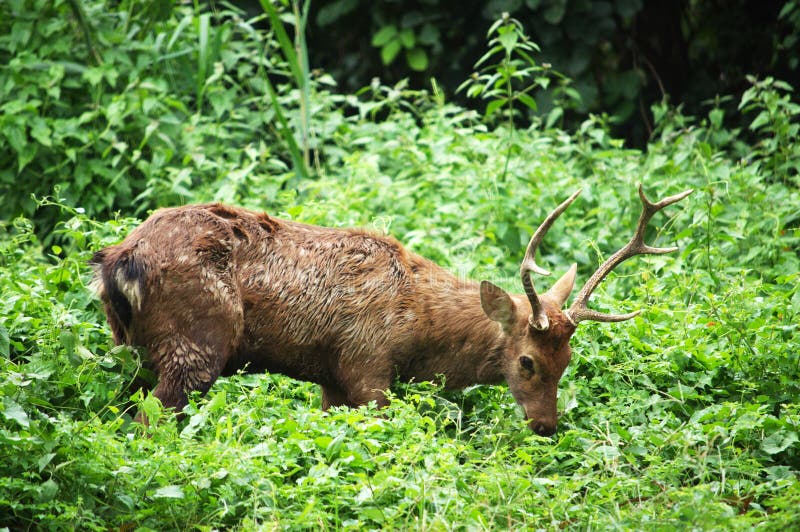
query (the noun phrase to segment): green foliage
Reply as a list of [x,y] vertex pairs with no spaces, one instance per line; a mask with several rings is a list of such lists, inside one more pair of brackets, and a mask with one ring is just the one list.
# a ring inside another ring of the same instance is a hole
[[416,45],[420,38],[415,34],[413,29],[408,28],[399,30],[395,25],[391,24],[381,28],[372,38],[372,45],[379,48],[381,52],[381,59],[384,65],[390,65],[396,58],[401,50],[405,50],[405,57],[409,67],[415,71],[423,71],[427,69],[428,65],[428,55],[424,49]]
[[792,100],[794,89],[787,83],[769,77],[761,82],[750,76],[748,80],[754,85],[744,93],[738,108],[746,113],[755,113],[755,117],[749,125],[749,129],[755,133],[759,139],[751,156],[762,161],[769,173],[784,181],[800,186],[800,147],[797,142],[800,131],[800,105]]
[[[46,232],[57,222],[55,209],[39,209],[29,196],[55,194],[92,215],[107,217],[117,208],[140,214],[158,206],[196,200],[196,186],[211,179],[222,182],[216,198],[231,200],[235,194],[247,190],[252,174],[269,174],[277,187],[287,180],[285,160],[294,160],[298,169],[297,148],[286,135],[286,124],[304,134],[300,144],[306,156],[314,143],[308,136],[309,78],[307,69],[295,73],[296,59],[290,63],[293,79],[301,84],[302,97],[294,96],[288,83],[281,82],[273,87],[267,74],[286,72],[286,63],[276,61],[278,43],[235,10],[207,12],[184,5],[164,12],[152,9],[151,2],[124,1],[112,12],[101,2],[34,1],[0,3],[0,57],[7,66],[0,70],[0,192],[4,198],[0,213],[5,219],[22,212],[40,223]],[[276,137],[285,139],[289,156],[274,149]],[[83,16],[72,17],[75,9]]]
[[[775,56],[786,54],[788,57],[789,67],[796,71],[800,65],[800,59],[792,52],[800,43],[800,2],[793,0],[784,3],[779,13],[778,17],[779,21],[784,22],[791,30],[783,34],[775,34]],[[777,60],[777,57],[773,57],[773,62]]]
[[[750,0],[728,0],[722,10],[718,3],[683,0],[668,2],[644,2],[640,0],[492,0],[488,2],[467,2],[452,0],[423,0],[419,2],[370,2],[366,0],[321,0],[313,2],[309,41],[316,65],[327,70],[350,90],[358,90],[376,76],[390,84],[409,77],[413,88],[427,87],[429,78],[435,77],[445,93],[454,93],[484,51],[483,33],[504,12],[522,23],[533,40],[542,47],[541,62],[548,63],[574,80],[573,88],[581,97],[579,107],[565,117],[572,128],[589,114],[607,112],[614,118],[614,128],[643,147],[654,127],[647,111],[652,103],[668,98],[684,104],[690,113],[706,112],[703,103],[720,95],[734,95],[737,101],[747,86],[742,82],[746,74],[785,80],[796,86],[800,80],[800,64],[796,52],[800,38],[800,8],[796,1],[763,3]],[[426,58],[424,71],[415,70],[415,63],[401,58],[406,43]],[[542,116],[552,109],[549,92],[544,91],[536,99]],[[741,127],[736,110],[723,102],[729,127]]]
[[[467,96],[488,101],[484,115],[484,120],[489,121],[495,112],[500,111],[506,121],[509,138],[507,149],[507,156],[501,180],[505,178],[514,148],[515,122],[529,113],[521,113],[519,107],[527,108],[528,112],[537,112],[537,103],[531,93],[538,88],[547,89],[554,77],[560,86],[552,91],[560,104],[553,108],[547,116],[544,127],[551,128],[563,115],[565,107],[573,107],[580,98],[576,92],[568,87],[570,81],[547,65],[539,66],[532,56],[539,51],[539,47],[528,39],[520,22],[503,13],[502,17],[491,26],[488,32],[488,51],[474,64],[479,70],[460,86],[458,90],[465,90]],[[563,97],[572,98],[572,103]]]
[[[533,111],[537,111],[537,104],[529,93],[538,86],[546,87],[551,80],[543,75],[544,68],[536,64],[532,55],[540,51],[538,46],[527,38],[521,24],[506,13],[488,30],[489,42],[489,50],[476,63],[475,68],[485,65],[479,72],[475,72],[459,89],[466,89],[466,94],[470,97],[478,97],[489,101],[483,117],[488,118],[499,109],[504,109],[504,115],[512,121],[517,111],[514,104],[518,102]],[[526,83],[527,86],[518,87],[519,83]],[[494,64],[488,61],[495,59]]]
[[[39,181],[13,179],[5,188],[0,244],[0,526],[16,529],[451,529],[791,529],[800,519],[800,332],[800,194],[791,139],[797,121],[790,88],[778,80],[757,81],[739,104],[757,138],[724,127],[719,105],[697,120],[663,104],[654,109],[656,131],[646,151],[627,149],[609,134],[609,117],[591,116],[572,133],[543,124],[513,130],[445,100],[437,85],[432,93],[376,83],[356,97],[326,93],[316,82],[308,84],[309,130],[300,129],[302,89],[287,65],[275,71],[259,51],[291,54],[229,10],[219,14],[182,8],[110,12],[88,2],[41,3],[37,25],[13,2],[1,5],[21,17],[0,22],[17,30],[0,36],[2,47],[36,37],[41,47],[20,48],[3,74],[20,96],[4,93],[4,141],[15,172],[45,168],[70,146],[83,146],[68,167],[126,169],[112,186],[131,194],[99,194],[113,183],[96,176],[78,192],[76,176],[60,175],[60,187],[44,199]],[[573,359],[560,386],[560,432],[550,439],[529,432],[513,400],[503,386],[475,386],[455,394],[424,383],[397,386],[388,410],[342,408],[322,413],[317,387],[278,375],[240,375],[218,380],[206,397],[193,396],[180,422],[135,382],[148,377],[134,348],[113,346],[101,311],[88,286],[91,253],[124,237],[154,204],[222,199],[311,223],[362,227],[394,235],[411,249],[470,279],[489,279],[518,292],[518,267],[531,232],[551,208],[580,186],[584,194],[554,225],[540,248],[541,263],[557,273],[578,262],[578,284],[627,239],[638,215],[637,180],[651,196],[665,196],[692,186],[696,194],[654,219],[647,240],[658,245],[679,244],[680,253],[632,260],[605,280],[590,304],[597,310],[623,312],[645,307],[646,313],[623,324],[583,323],[573,339]],[[96,107],[73,111],[80,89],[66,71],[49,99],[38,70],[13,64],[55,61],[47,42],[98,57],[115,68],[115,83],[102,76],[95,86]],[[268,148],[261,131],[288,143],[274,125],[276,106],[263,79],[269,74],[289,130],[313,132],[310,153],[322,154],[314,179],[302,179]],[[157,121],[136,162],[121,156],[111,140]],[[93,142],[56,141],[55,111],[66,124],[84,112],[96,113],[77,130]],[[32,132],[41,107],[54,147],[48,151]],[[209,78],[221,67],[219,82],[196,83],[202,45]],[[158,174],[166,180],[134,204],[132,194]],[[186,53],[148,64],[153,49]],[[130,421],[138,408],[156,422],[145,428]],[[141,161],[162,161],[162,173],[145,173]],[[302,10],[278,18],[302,28]],[[113,41],[133,56],[112,61]],[[44,40],[46,26],[75,29]],[[12,138],[20,112],[25,135]],[[101,217],[117,209],[137,218]],[[20,171],[19,156],[34,151]]]
[[309,113],[311,84],[308,62],[308,55],[305,39],[306,19],[310,0],[306,0],[302,11],[297,1],[292,2],[293,19],[295,40],[293,45],[290,41],[277,10],[270,0],[262,0],[261,4],[269,19],[272,30],[278,41],[284,59],[289,68],[290,76],[298,90],[300,111],[298,123],[301,145],[299,145],[284,115],[281,103],[278,98],[277,92],[268,77],[263,78],[267,87],[275,116],[280,125],[280,134],[287,145],[292,159],[295,173],[301,178],[309,177],[310,151]]

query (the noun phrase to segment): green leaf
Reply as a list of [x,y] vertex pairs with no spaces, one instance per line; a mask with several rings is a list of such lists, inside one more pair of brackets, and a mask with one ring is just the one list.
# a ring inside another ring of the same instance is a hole
[[206,74],[209,64],[209,46],[208,46],[210,27],[210,14],[206,13],[199,16],[198,41],[198,62],[197,66],[198,70],[198,79],[201,86],[204,83],[206,78]]
[[399,35],[399,38],[403,46],[407,49],[413,49],[415,42],[415,37],[413,31],[409,29],[402,30]]
[[713,109],[709,112],[709,120],[712,125],[716,128],[722,128],[722,123],[724,116],[724,110],[717,108]]
[[380,523],[384,522],[385,518],[383,513],[380,509],[371,507],[361,509],[360,512],[364,518]]
[[38,466],[38,471],[41,473],[57,454],[58,453],[47,453],[41,456],[37,462]]
[[397,34],[397,28],[393,25],[388,25],[380,29],[377,33],[373,35],[372,40],[372,45],[376,47],[382,47],[395,38]]
[[7,358],[10,356],[10,349],[9,332],[5,325],[0,322],[0,356]]
[[67,356],[71,356],[75,352],[76,340],[75,334],[68,330],[62,330],[59,335],[59,340],[64,349]]
[[12,149],[18,153],[24,151],[27,141],[25,131],[23,128],[14,123],[9,123],[2,128],[2,132]]
[[392,63],[401,49],[402,46],[399,40],[392,40],[385,45],[381,50],[381,58],[384,65],[388,65]]
[[744,109],[750,101],[756,98],[757,92],[755,88],[748,88],[743,94],[740,102],[737,109],[741,110]]
[[[800,314],[800,289],[796,290],[791,299],[792,309],[796,314]],[[0,328],[0,341],[2,338],[2,331]],[[7,333],[6,336],[7,339]]]
[[766,453],[772,455],[782,452],[798,441],[798,434],[792,431],[779,430],[762,441],[761,449]]
[[268,14],[270,21],[270,25],[280,45],[284,58],[289,65],[293,77],[298,83],[305,78],[304,72],[300,64],[299,58],[292,41],[289,37],[276,9],[272,4],[270,0],[260,0],[262,7]]
[[20,172],[35,158],[37,151],[37,145],[32,143],[27,143],[23,148],[17,155],[18,165],[18,172]]
[[270,100],[275,116],[278,121],[281,137],[287,145],[295,172],[303,179],[307,178],[308,172],[299,146],[294,136],[294,134],[283,112],[283,108],[279,100],[275,89],[268,77],[264,77],[264,81],[267,87]]
[[440,33],[438,27],[431,23],[427,23],[422,26],[419,32],[416,36],[418,43],[425,45],[432,46],[439,42],[440,37]]
[[227,404],[227,395],[225,390],[221,390],[213,395],[208,403],[207,409],[211,413],[218,412],[225,408]]
[[14,421],[24,428],[27,428],[31,425],[27,414],[21,406],[10,398],[6,398],[3,403],[2,415],[8,420]]
[[520,101],[529,108],[534,111],[538,109],[536,101],[529,95],[525,93],[521,93],[517,95],[517,96]]
[[765,110],[759,113],[755,119],[751,122],[750,126],[749,126],[751,130],[755,131],[759,129],[768,123],[770,119],[769,113]]
[[330,444],[334,439],[329,436],[325,435],[321,435],[314,439],[315,443],[320,450],[325,450]]
[[103,69],[99,67],[91,67],[86,69],[83,73],[81,77],[92,86],[98,86],[103,79]]
[[59,490],[59,484],[51,478],[41,484],[39,491],[39,495],[37,498],[40,503],[52,501],[56,496]]
[[161,416],[162,410],[162,405],[158,398],[151,394],[148,394],[142,401],[140,405],[141,410],[145,415],[151,424],[155,424]]
[[427,69],[428,65],[428,58],[427,54],[424,49],[418,48],[414,48],[406,52],[407,61],[411,69],[417,71],[423,71]]
[[560,120],[563,115],[563,109],[560,107],[554,107],[548,114],[546,119],[545,126],[548,129],[554,127],[556,123]]
[[358,5],[358,0],[339,0],[339,1],[327,3],[320,8],[316,18],[317,25],[323,27],[335,22],[345,15],[353,11]]
[[793,1],[789,1],[791,2],[786,2],[780,11],[777,19],[782,19],[786,17],[796,9],[800,8],[800,4]]
[[169,485],[158,488],[153,494],[152,497],[157,499],[159,498],[180,499],[184,498],[184,493],[182,487],[175,485]]
[[485,115],[488,119],[493,113],[507,102],[507,99],[498,99],[490,102],[487,106]]
[[518,41],[519,36],[517,32],[510,28],[508,28],[512,31],[505,31],[499,35],[498,39],[507,54],[511,54],[516,45]]

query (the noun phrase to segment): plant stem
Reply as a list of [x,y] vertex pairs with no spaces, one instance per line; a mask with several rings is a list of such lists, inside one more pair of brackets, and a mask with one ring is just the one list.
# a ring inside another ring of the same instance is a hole
[[306,169],[310,168],[310,94],[309,69],[307,48],[305,38],[305,32],[307,16],[309,9],[310,0],[305,0],[301,14],[298,2],[293,0],[292,6],[295,19],[295,33],[294,37],[295,45],[295,53],[298,59],[299,64],[302,77],[296,80],[300,93],[300,117],[301,139],[303,154],[303,161]]

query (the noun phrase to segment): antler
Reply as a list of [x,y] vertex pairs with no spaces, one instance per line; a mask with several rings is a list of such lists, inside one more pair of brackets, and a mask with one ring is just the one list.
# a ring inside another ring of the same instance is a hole
[[523,286],[532,308],[532,313],[529,319],[529,323],[532,328],[542,331],[547,330],[549,326],[549,321],[535,290],[530,276],[531,272],[541,275],[550,275],[549,271],[538,266],[535,261],[536,249],[553,223],[560,215],[575,199],[581,192],[580,188],[548,215],[533,235],[527,247],[525,256],[520,267],[520,272]]
[[631,257],[642,254],[663,254],[676,251],[678,247],[660,248],[652,247],[644,243],[644,234],[646,226],[654,214],[665,207],[681,200],[693,192],[692,188],[683,192],[666,198],[656,203],[650,202],[645,195],[640,183],[639,188],[639,195],[643,205],[643,209],[634,235],[628,244],[608,258],[590,278],[583,287],[570,307],[565,313],[572,323],[576,325],[581,321],[588,320],[603,322],[616,322],[630,319],[639,314],[641,310],[625,314],[605,314],[587,308],[588,299],[599,284],[616,266]]

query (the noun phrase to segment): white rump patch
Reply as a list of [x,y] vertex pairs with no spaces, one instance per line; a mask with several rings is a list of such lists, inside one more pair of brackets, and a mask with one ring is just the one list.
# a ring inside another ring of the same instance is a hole
[[118,269],[115,275],[115,279],[117,286],[132,306],[137,310],[141,310],[142,294],[141,296],[140,283],[136,280],[128,280],[124,278],[124,273]]

